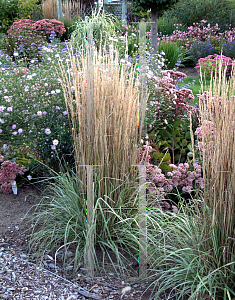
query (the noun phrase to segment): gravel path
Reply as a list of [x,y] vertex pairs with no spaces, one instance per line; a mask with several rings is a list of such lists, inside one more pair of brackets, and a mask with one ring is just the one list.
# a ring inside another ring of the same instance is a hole
[[110,278],[101,277],[97,278],[93,281],[82,274],[77,274],[77,277],[71,281],[65,279],[49,270],[39,267],[27,260],[27,255],[18,250],[13,247],[9,247],[9,243],[0,243],[0,299],[28,299],[32,300],[37,299],[54,299],[61,300],[84,299],[96,299],[94,300],[111,299],[115,300],[120,299],[131,299],[135,300],[142,299],[153,299],[148,296],[150,295],[141,296],[147,284],[129,284],[114,277],[110,283]]

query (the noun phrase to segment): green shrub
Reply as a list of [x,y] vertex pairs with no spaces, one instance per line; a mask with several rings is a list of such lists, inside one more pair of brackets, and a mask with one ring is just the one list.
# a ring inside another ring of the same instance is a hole
[[170,18],[176,17],[183,26],[187,27],[193,25],[193,23],[199,22],[203,19],[208,21],[212,25],[218,23],[219,27],[223,30],[227,29],[229,24],[235,25],[235,23],[232,17],[232,12],[235,8],[234,2],[227,0],[181,0],[170,10],[165,13]]
[[0,0],[0,32],[1,32],[5,33],[10,27],[15,20],[17,19],[18,11],[18,0],[9,0],[11,1]]
[[157,23],[157,27],[159,35],[160,34],[167,35],[171,35],[175,29],[175,24],[179,23],[178,22],[178,19],[176,17],[170,18],[164,17],[160,17],[162,18],[158,18]]
[[38,14],[41,10],[41,6],[37,4],[38,0],[11,0],[7,1],[3,0],[0,0],[0,32],[1,32],[5,33],[10,27],[13,23],[15,21],[19,19],[23,19],[32,18],[31,13],[34,12],[38,11]]
[[165,56],[164,56],[166,60],[165,64],[167,69],[172,69],[176,66],[177,62],[182,61],[183,59],[183,53],[179,47],[177,45],[170,41],[169,42],[161,41],[159,42],[158,51],[161,52],[163,51],[165,54]]

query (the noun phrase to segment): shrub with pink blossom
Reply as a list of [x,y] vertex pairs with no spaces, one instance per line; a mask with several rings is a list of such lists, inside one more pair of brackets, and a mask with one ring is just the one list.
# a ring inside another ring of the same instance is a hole
[[65,32],[65,28],[63,23],[54,19],[50,20],[46,19],[35,21],[27,19],[22,19],[24,20],[19,20],[13,23],[9,30],[7,31],[8,35],[3,40],[0,46],[0,50],[2,50],[16,60],[23,57],[29,61],[33,58],[41,59],[42,53],[42,47],[46,45],[46,37],[50,41],[56,36],[60,37]]
[[235,67],[235,61],[234,61],[230,58],[223,55],[219,55],[216,54],[212,55],[208,55],[207,57],[199,59],[196,67],[195,67],[200,75],[200,71],[204,77],[210,79],[215,73],[219,74],[220,63],[221,64],[222,70],[224,73],[226,70],[226,76],[230,77],[232,69]]
[[26,170],[25,167],[20,167],[16,162],[6,161],[5,161],[1,164],[0,177],[1,191],[7,194],[12,193],[12,182],[15,181],[17,174],[22,175],[23,175]]
[[10,56],[15,60],[17,60],[21,58],[25,58],[29,61],[33,58],[41,59],[41,49],[44,44],[45,46],[45,37],[36,30],[34,26],[35,21],[30,20],[26,19],[27,20],[19,20],[13,23],[13,24],[7,32],[8,34],[2,41],[0,46],[0,50],[2,50]]
[[46,35],[48,39],[49,40],[51,39],[49,38],[51,34],[55,34],[55,36],[60,37],[61,37],[66,30],[64,25],[62,22],[55,19],[41,19],[43,20],[39,20],[34,23],[34,28],[35,28],[38,33],[39,31],[42,35]]
[[[193,44],[196,45],[201,41],[206,48],[209,42],[214,52],[219,54],[221,50],[224,43],[230,43],[235,41],[235,28],[228,27],[230,28],[222,32],[217,24],[213,26],[205,20],[201,20],[201,21],[197,23],[193,23],[193,25],[188,27],[186,31],[182,29],[182,24],[176,24],[176,29],[171,36],[164,35],[160,38],[165,42],[172,41],[183,49],[190,50]],[[201,46],[200,53],[205,52]]]

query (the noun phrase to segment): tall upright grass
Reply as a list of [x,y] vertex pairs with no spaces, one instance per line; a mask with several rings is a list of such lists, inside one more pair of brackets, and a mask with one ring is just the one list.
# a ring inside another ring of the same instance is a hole
[[191,201],[191,205],[179,202],[179,212],[175,214],[170,212],[157,212],[151,211],[151,218],[157,232],[148,230],[148,237],[152,245],[150,250],[151,257],[156,259],[151,267],[155,279],[154,284],[157,289],[156,298],[164,295],[164,299],[215,300],[221,300],[234,299],[235,295],[235,162],[234,158],[235,148],[235,71],[228,80],[220,65],[219,75],[211,79],[210,85],[207,89],[207,97],[200,98],[200,118],[202,127],[203,157],[203,167],[204,189],[197,199]]
[[42,3],[42,9],[43,15],[45,19],[56,19],[57,15],[57,10],[56,1],[54,0],[44,0]]
[[234,160],[235,149],[235,71],[228,80],[225,72],[222,71],[221,62],[219,74],[212,79],[206,98],[200,99],[199,103],[202,128],[203,154],[203,165],[204,181],[205,185],[204,194],[205,207],[209,209],[213,219],[208,214],[207,209],[205,209],[205,220],[213,227],[207,229],[206,234],[211,236],[211,229],[218,239],[216,247],[208,241],[208,250],[210,249],[212,257],[216,259],[215,267],[219,268],[233,261],[235,264],[235,158]]
[[[63,19],[71,21],[72,20],[76,18],[83,17],[84,11],[85,10],[84,6],[80,0],[76,1],[68,0],[67,1],[63,1],[62,4]],[[44,18],[49,19],[56,19],[57,17],[57,1],[55,0],[43,0],[42,3],[42,9]]]
[[[115,190],[130,172],[137,159],[138,123],[138,86],[135,77],[135,67],[122,66],[119,62],[118,52],[113,50],[110,46],[110,52],[106,54],[100,50],[93,49],[93,54],[92,59],[86,50],[81,56],[76,56],[70,51],[70,62],[68,65],[68,71],[61,65],[61,76],[65,99],[71,122],[71,126],[74,144],[76,167],[76,171],[79,178],[84,182],[86,181],[85,170],[85,165],[90,164],[97,166],[98,177],[102,179],[100,191],[102,197],[109,194],[111,190]],[[115,191],[112,201],[114,206],[116,202],[115,197],[121,191]],[[94,98],[94,102],[87,93],[89,89]],[[89,107],[93,107],[89,115]],[[90,64],[88,66],[88,59],[91,59]],[[91,129],[91,133],[87,132]]]

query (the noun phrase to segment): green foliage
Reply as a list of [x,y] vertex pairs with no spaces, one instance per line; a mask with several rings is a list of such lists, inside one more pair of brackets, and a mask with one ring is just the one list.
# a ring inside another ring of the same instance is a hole
[[175,3],[179,0],[133,0],[132,3],[132,4],[134,7],[135,11],[145,11],[151,9],[157,12],[161,12],[169,8]]
[[160,17],[159,19],[158,17],[157,24],[158,34],[163,35],[171,35],[175,29],[175,24],[179,23],[178,22],[178,19],[176,17],[170,18],[164,17]]
[[174,7],[165,13],[169,18],[176,17],[181,24],[186,27],[193,25],[193,23],[199,22],[202,20],[207,20],[213,27],[217,22],[222,31],[223,30],[227,29],[229,24],[232,23],[235,25],[234,18],[231,11],[235,9],[235,3],[231,1],[225,0],[182,0],[174,5]]
[[5,33],[10,27],[14,21],[18,18],[18,0],[11,0],[7,1],[3,0],[0,0],[0,32],[1,32]]
[[[157,289],[153,299],[165,298],[166,300],[171,299],[188,299],[193,300],[198,299],[218,299],[223,300],[232,299],[235,295],[235,268],[234,257],[232,253],[234,250],[232,240],[228,251],[231,255],[232,259],[227,261],[221,265],[221,260],[223,261],[225,245],[221,244],[220,232],[216,222],[212,211],[205,207],[210,215],[209,219],[205,219],[201,209],[204,205],[203,200],[197,200],[191,199],[189,204],[186,205],[181,197],[178,207],[178,213],[165,212],[156,208],[149,211],[149,217],[152,221],[152,227],[157,229],[148,232],[151,243],[152,257],[153,262],[151,266],[152,274],[151,279],[155,279],[154,285]],[[209,228],[209,235],[206,234],[206,227]]]
[[37,4],[39,0],[11,0],[7,1],[3,0],[0,0],[0,32],[1,32],[5,33],[10,27],[13,23],[15,21],[19,19],[23,19],[32,18],[31,14],[32,12],[41,11],[41,6]]
[[[84,263],[90,238],[90,233],[87,229],[87,206],[86,183],[84,183],[72,172],[63,173],[60,175],[52,171],[53,177],[47,181],[47,192],[38,206],[34,215],[35,226],[32,233],[30,241],[30,252],[38,258],[42,258],[45,253],[52,250],[58,260],[60,250],[63,254],[63,261],[65,273],[68,265],[73,265],[74,273]],[[106,200],[113,198],[114,190],[103,199],[100,196],[100,180],[95,173],[94,195],[95,200],[93,219],[94,241],[94,249],[100,249],[103,255],[103,268],[105,263],[114,268],[114,272],[119,272],[124,274],[129,263],[127,257],[132,258],[136,263],[138,258],[138,231],[137,220],[138,214],[136,194],[138,189],[133,182],[129,182],[127,177],[126,181],[120,183],[120,192],[118,201],[116,206],[121,208],[115,210],[109,206]],[[68,250],[73,251],[75,255],[71,261],[66,260],[66,253]],[[95,268],[98,272],[98,260],[94,251]],[[126,209],[130,207],[134,208],[134,210]],[[117,260],[115,266],[113,259]],[[122,207],[120,203],[123,203]]]
[[156,130],[150,132],[149,135],[150,140],[154,143],[156,149],[160,150],[160,154],[155,153],[153,159],[157,159],[158,162],[162,157],[162,153],[169,151],[169,157],[164,158],[167,160],[171,157],[173,163],[183,163],[187,161],[188,157],[192,158],[191,157],[192,146],[191,145],[191,138],[189,128],[189,123],[187,119],[178,118],[174,123],[165,124],[165,126],[160,126],[160,128]]
[[182,62],[184,53],[177,45],[170,41],[169,42],[161,41],[160,40],[158,47],[158,51],[161,53],[162,50],[165,53],[164,58],[166,59],[165,63],[166,69],[173,69],[179,61]]

